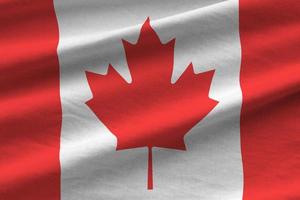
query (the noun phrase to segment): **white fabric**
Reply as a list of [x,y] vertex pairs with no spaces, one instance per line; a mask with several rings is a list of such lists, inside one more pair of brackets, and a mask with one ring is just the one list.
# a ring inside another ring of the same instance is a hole
[[[55,0],[55,8],[59,24],[60,37],[58,50],[61,74],[61,98],[63,109],[63,119],[60,157],[61,165],[61,193],[62,200],[108,200],[115,199],[134,200],[149,199],[166,200],[170,199],[177,200],[242,200],[243,178],[240,144],[240,136],[239,119],[241,103],[241,92],[239,82],[239,77],[241,53],[238,29],[238,0],[225,1],[209,0],[155,0],[151,1],[145,0]],[[153,153],[154,187],[152,191],[147,191],[147,148],[141,148],[116,151],[116,138],[98,119],[85,103],[92,97],[85,75],[85,70],[104,74],[110,62],[129,83],[131,79],[121,39],[125,39],[133,42],[137,40],[141,26],[149,15],[151,24],[163,42],[176,38],[174,67],[172,82],[175,82],[190,62],[193,62],[196,72],[206,71],[210,69],[216,69],[211,88],[210,97],[219,101],[217,107],[204,119],[185,136],[187,151],[181,151],[170,149],[155,148]]]

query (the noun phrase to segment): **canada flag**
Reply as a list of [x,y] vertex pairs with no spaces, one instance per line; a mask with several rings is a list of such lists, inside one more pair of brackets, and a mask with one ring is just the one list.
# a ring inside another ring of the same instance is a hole
[[224,0],[156,0],[152,1],[142,0],[111,1],[97,0],[54,0],[10,1],[0,0],[0,200],[154,200],[275,200],[300,199],[300,36],[300,2],[289,0]]

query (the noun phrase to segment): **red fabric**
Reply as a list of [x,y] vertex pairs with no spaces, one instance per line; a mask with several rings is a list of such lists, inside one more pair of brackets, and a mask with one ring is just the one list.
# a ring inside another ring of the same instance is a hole
[[300,199],[300,85],[300,1],[288,0],[240,0],[240,32],[242,51],[241,79],[241,84],[243,95],[243,100],[241,116],[241,136],[242,154],[244,170],[244,200],[283,200],[287,199],[292,200]]
[[[52,0],[0,0],[0,142],[0,199],[11,200],[33,200],[37,199],[50,200],[60,199],[60,176],[59,153],[61,118],[61,108],[59,94],[59,69],[56,51],[58,40],[58,29]],[[242,51],[241,84],[243,95],[243,102],[241,116],[241,140],[244,171],[244,200],[273,200],[300,199],[300,105],[300,36],[300,2],[293,0],[240,0],[240,31]]]
[[51,200],[60,199],[60,173],[59,154],[61,119],[61,109],[59,93],[59,71],[58,58],[56,52],[58,41],[58,27],[56,19],[52,0],[20,0],[16,1],[8,0],[0,0],[0,99],[0,199],[7,200]]

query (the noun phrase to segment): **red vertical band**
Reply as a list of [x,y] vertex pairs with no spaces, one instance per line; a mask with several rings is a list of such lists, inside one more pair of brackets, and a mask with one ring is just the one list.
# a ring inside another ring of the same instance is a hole
[[240,32],[242,51],[241,84],[243,95],[243,100],[241,118],[241,138],[244,173],[244,200],[273,200],[300,199],[300,78],[300,1],[290,0],[240,0]]
[[11,200],[55,200],[60,199],[60,171],[59,154],[61,119],[61,109],[59,93],[59,70],[58,59],[56,51],[58,43],[58,28],[52,0],[0,0],[0,199]]

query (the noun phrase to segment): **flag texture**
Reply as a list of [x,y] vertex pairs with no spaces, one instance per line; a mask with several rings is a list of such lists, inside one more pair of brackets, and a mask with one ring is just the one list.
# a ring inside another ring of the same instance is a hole
[[0,0],[0,200],[91,200],[96,199],[157,200],[296,200],[300,198],[300,1],[292,0],[200,0],[122,0],[80,0]]

